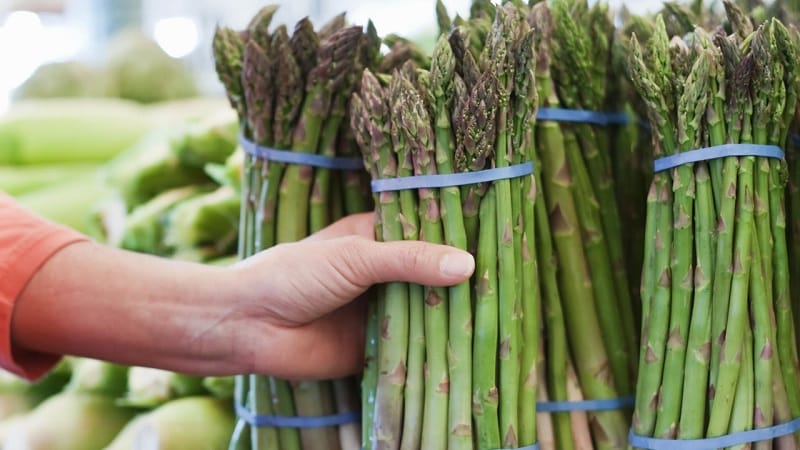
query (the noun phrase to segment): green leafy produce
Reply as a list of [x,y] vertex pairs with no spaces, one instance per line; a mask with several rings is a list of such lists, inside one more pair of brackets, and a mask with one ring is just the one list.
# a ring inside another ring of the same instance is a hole
[[140,106],[131,102],[113,99],[49,99],[24,101],[15,104],[0,120],[0,165],[13,165],[102,162],[110,159],[135,143],[159,124]]
[[22,417],[7,434],[4,445],[5,449],[56,450],[100,450],[107,446],[134,415],[134,411],[117,406],[114,399],[106,396],[70,392],[58,394],[48,399],[28,414]]
[[138,416],[126,426],[106,449],[111,450],[130,450],[142,448],[157,448],[163,450],[200,449],[204,450],[225,449],[234,427],[234,417],[229,400],[221,400],[208,397],[188,397],[172,401],[148,413]]
[[197,87],[191,73],[182,62],[169,56],[159,47],[157,43],[137,30],[126,30],[114,37],[108,45],[105,64],[114,84],[113,88],[119,97],[143,103],[150,103],[197,96]]
[[38,68],[31,76],[15,93],[15,97],[22,99],[47,98],[90,97],[113,97],[115,93],[112,80],[102,68],[96,68],[77,61],[48,63]]

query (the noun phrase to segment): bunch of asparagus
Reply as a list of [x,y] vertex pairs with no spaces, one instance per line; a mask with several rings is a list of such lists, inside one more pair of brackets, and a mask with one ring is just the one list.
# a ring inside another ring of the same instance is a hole
[[[348,104],[362,69],[376,66],[381,42],[371,24],[366,29],[346,26],[344,16],[340,15],[316,32],[308,18],[298,22],[291,36],[284,25],[269,29],[277,7],[268,5],[259,12],[244,31],[238,32],[225,28],[217,29],[213,44],[217,72],[239,117],[244,137],[261,146],[327,156],[350,156],[358,153],[347,119]],[[345,215],[369,210],[371,206],[365,175],[359,171],[341,172],[301,165],[274,163],[247,154],[244,160],[239,257],[244,258],[277,244],[300,240]],[[358,410],[358,391],[355,379],[293,382],[257,376],[242,377],[237,381],[237,395],[255,414],[285,416],[324,416]],[[334,427],[297,429],[291,428],[251,427],[241,420],[232,439],[231,449],[356,449],[361,444],[358,423]]]
[[[472,185],[383,192],[376,195],[377,238],[384,240],[423,240],[468,249],[476,254],[476,272],[472,280],[447,289],[394,283],[382,287],[368,325],[368,363],[364,377],[364,449],[478,449],[516,448],[536,443],[535,405],[537,381],[536,357],[539,337],[539,296],[534,243],[534,198],[537,193],[533,175]],[[525,19],[525,9],[510,5],[491,10],[495,19],[479,48],[472,47],[463,28],[439,39],[428,71],[409,63],[385,77],[365,70],[359,93],[353,97],[351,120],[368,169],[374,179],[469,172],[518,164],[533,159],[533,126],[536,109],[534,35]]]
[[[647,227],[642,289],[643,313],[639,379],[633,429],[637,435],[674,439],[713,437],[783,423],[800,416],[800,389],[790,294],[784,202],[786,166],[782,160],[750,156],[728,157],[684,165],[655,174],[647,200]],[[732,5],[726,4],[732,34],[721,28],[711,33],[699,28],[684,37],[669,37],[664,20],[659,17],[644,48],[633,35],[629,60],[631,77],[646,105],[653,134],[653,154],[655,158],[710,146],[744,143],[784,146],[797,103],[798,71],[797,44],[790,32],[778,20],[770,20],[757,28]],[[799,448],[795,434],[754,444],[756,448]]]
[[[583,123],[568,123],[539,120],[536,127],[536,158],[540,167],[541,187],[536,206],[537,245],[542,292],[544,337],[540,360],[540,401],[576,401],[594,399],[619,399],[632,394],[636,372],[636,342],[635,318],[622,249],[620,220],[616,202],[607,129]],[[533,28],[538,31],[537,83],[540,107],[603,111],[606,100],[609,45],[613,29],[604,6],[590,7],[581,0],[556,0],[551,5],[537,4],[532,8],[530,18]],[[627,445],[628,417],[621,402],[615,409],[540,415],[542,447],[551,449],[596,448],[624,449]]]

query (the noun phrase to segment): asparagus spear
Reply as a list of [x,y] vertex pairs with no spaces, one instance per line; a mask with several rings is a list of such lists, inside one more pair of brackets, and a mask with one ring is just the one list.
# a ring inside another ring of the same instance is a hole
[[[672,170],[674,198],[673,211],[673,255],[671,264],[672,280],[672,291],[669,338],[667,342],[667,346],[661,390],[661,398],[654,436],[668,438],[675,437],[680,414],[680,402],[682,398],[686,348],[694,282],[693,227],[695,190],[694,169],[692,164],[684,164]],[[708,97],[709,59],[708,52],[700,52],[697,57],[685,82],[685,88],[678,102],[678,126],[679,150],[684,151],[702,147],[703,136],[699,129],[708,105]]]
[[[777,321],[778,354],[792,413],[796,417],[800,412],[800,386],[790,381],[798,378],[798,368],[797,349],[794,338],[793,313],[790,303],[790,280],[786,279],[790,273],[788,265],[788,252],[786,239],[787,231],[787,223],[784,208],[778,207],[785,199],[785,185],[779,176],[786,172],[780,161],[770,160],[771,171],[769,200],[771,205],[770,214],[774,245],[773,280],[774,298]],[[783,83],[786,88],[785,107],[778,127],[788,131],[790,118],[794,115],[798,94],[798,77],[800,77],[800,68],[797,63],[798,49],[797,40],[792,38],[786,28],[779,21],[772,21],[773,36],[775,40],[777,57],[784,68]],[[785,141],[785,130],[777,140],[773,136],[770,143],[781,146]]]
[[[312,153],[317,152],[323,125],[328,113],[333,92],[326,88],[344,76],[351,67],[357,51],[361,30],[357,27],[349,27],[336,32],[326,41],[322,43],[314,69],[310,72],[306,85],[306,94],[301,115],[294,131],[292,146],[293,150]],[[293,242],[303,238],[307,234],[309,210],[308,205],[314,169],[309,166],[292,165],[286,168],[281,183],[278,209],[277,242]]]
[[[472,448],[471,399],[471,371],[472,321],[471,298],[469,282],[465,281],[448,289],[449,309],[449,328],[448,361],[450,384],[449,409],[449,448]],[[454,148],[452,129],[450,121],[450,106],[452,102],[452,85],[455,68],[455,61],[447,37],[440,37],[432,57],[431,78],[431,91],[435,115],[433,119],[435,134],[435,160],[437,173],[450,174],[454,172],[453,156]],[[446,244],[463,250],[467,250],[467,239],[464,224],[460,189],[455,186],[440,189],[441,217]]]
[[[499,180],[494,183],[497,196],[498,279],[500,348],[499,352],[500,366],[499,374],[500,416],[500,429],[503,447],[515,447],[518,443],[518,434],[519,344],[519,336],[517,320],[516,258],[514,253],[512,202],[511,184],[509,180]],[[513,161],[513,149],[510,145],[510,94],[513,84],[513,74],[509,60],[516,17],[504,9],[499,9],[486,46],[483,60],[486,65],[491,65],[498,75],[498,107],[497,116],[496,167],[508,167]]]
[[[546,398],[555,401],[567,401],[566,377],[568,352],[566,329],[557,276],[558,267],[557,254],[554,248],[543,184],[541,178],[542,171],[539,169],[534,172],[536,186],[543,187],[536,192],[536,200],[534,204],[536,243],[539,276],[542,293],[542,319],[546,326],[546,339],[540,339],[539,349],[547,342],[546,374],[547,385],[540,383],[538,398],[542,399],[542,390],[547,389]],[[550,64],[550,47],[549,43],[552,27],[548,9],[544,7],[535,7],[528,18],[534,31],[536,54],[535,76],[539,77],[536,81],[537,97],[541,105],[552,100],[551,84],[545,83],[547,70]],[[574,448],[569,413],[548,413],[552,424],[556,448],[567,450]],[[537,168],[543,167],[534,145],[532,158]],[[537,423],[542,422],[540,413]],[[540,430],[540,443],[543,437]]]
[[[479,234],[476,240],[480,268],[478,272],[479,279],[475,287],[475,336],[473,346],[472,369],[473,373],[472,388],[473,395],[472,406],[479,448],[497,448],[500,444],[499,424],[497,412],[498,404],[498,390],[495,377],[497,356],[498,309],[497,272],[496,192],[489,185],[470,186],[470,191],[480,199]],[[456,161],[460,171],[481,170],[493,161],[497,102],[497,81],[493,73],[485,73],[468,98],[457,126],[463,131],[463,146],[456,154]],[[489,194],[492,198],[482,198]]]
[[[419,449],[422,428],[424,393],[425,336],[424,329],[424,291],[421,285],[408,285],[409,305],[409,325],[407,371],[403,402],[404,408],[401,449]],[[414,87],[402,72],[394,72],[388,93],[391,104],[391,110],[396,112],[391,116],[391,133],[398,164],[397,177],[405,177],[413,175],[412,147],[425,146],[424,137],[420,139],[415,133],[417,116],[415,109],[420,107],[418,96],[414,102]],[[404,240],[419,240],[419,222],[417,200],[414,192],[410,190],[399,191],[401,213],[398,217],[402,225]]]
[[[421,448],[446,448],[449,437],[448,428],[448,408],[450,385],[447,358],[448,302],[448,290],[441,288],[425,287],[425,305],[424,312],[426,361],[425,396],[421,443]],[[418,116],[416,127],[410,128],[420,139],[421,145],[412,146],[412,158],[415,175],[431,175],[437,173],[435,162],[435,135],[429,110],[431,105],[424,105],[425,100],[430,98],[430,94],[425,87],[430,84],[428,72],[419,72],[417,89],[421,89],[419,99],[413,102],[424,104],[415,108]],[[440,244],[444,242],[443,229],[438,192],[434,189],[418,189],[419,202],[420,236],[422,240]]]
[[[645,256],[651,255],[643,279],[643,294],[642,347],[640,351],[639,374],[637,383],[636,404],[633,419],[634,432],[641,435],[652,435],[655,425],[657,404],[665,353],[665,343],[668,330],[668,317],[671,281],[669,269],[670,251],[672,244],[672,195],[668,173],[656,173],[648,199],[648,221],[652,227],[655,238],[646,242]],[[675,128],[672,122],[674,105],[669,103],[672,99],[668,42],[663,18],[657,17],[656,28],[648,44],[648,54],[652,59],[652,71],[645,63],[640,45],[634,33],[631,40],[630,68],[632,80],[647,106],[648,115],[656,137],[654,152],[655,157],[674,153],[676,146]]]
[[[376,397],[374,433],[374,449],[399,448],[403,411],[403,400],[402,393],[405,382],[408,339],[408,285],[401,283],[392,283],[387,285],[384,297],[384,311],[380,321],[379,360],[378,365],[379,373]],[[397,177],[397,163],[391,147],[389,112],[385,91],[368,69],[363,74],[360,96],[363,101],[360,114],[364,115],[363,123],[368,124],[368,129],[358,131],[369,133],[369,137],[362,140],[371,142],[369,147],[362,150],[371,152],[371,158],[377,175],[382,178]],[[379,205],[382,227],[382,237],[384,241],[403,240],[403,227],[398,220],[400,209],[396,192],[382,192],[379,196]]]

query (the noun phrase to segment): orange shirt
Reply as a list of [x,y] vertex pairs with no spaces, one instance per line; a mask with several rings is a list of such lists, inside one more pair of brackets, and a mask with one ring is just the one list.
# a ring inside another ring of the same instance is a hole
[[73,230],[47,221],[19,205],[9,196],[0,191],[0,367],[22,377],[32,380],[40,378],[56,364],[60,356],[28,352],[12,348],[11,337],[11,324],[13,308],[16,300],[36,271],[57,251],[67,245],[88,238]]

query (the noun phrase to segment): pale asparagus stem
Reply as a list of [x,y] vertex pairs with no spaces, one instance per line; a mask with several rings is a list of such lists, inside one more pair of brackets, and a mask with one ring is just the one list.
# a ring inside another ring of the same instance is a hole
[[[359,400],[356,394],[356,380],[353,378],[341,378],[333,381],[333,386],[337,413],[345,413],[354,412],[359,410]],[[357,450],[361,449],[361,424],[357,422],[339,425],[339,441],[341,450]]]
[[[537,417],[536,422],[537,428],[538,442],[541,450],[557,450],[556,439],[553,423],[553,415],[549,413],[545,413],[537,412]],[[543,402],[551,401],[548,395],[548,381],[544,346],[545,340],[543,335],[539,341],[539,349],[537,357],[537,364],[539,375],[539,385],[537,391],[537,402]]]
[[[574,411],[569,414],[572,427],[573,446],[577,450],[593,450],[592,438],[592,434],[590,430],[588,414],[584,411]],[[576,402],[585,400],[579,384],[572,362],[570,360],[567,369],[567,387],[568,401]]]

